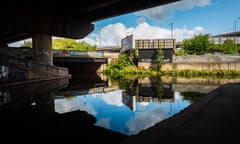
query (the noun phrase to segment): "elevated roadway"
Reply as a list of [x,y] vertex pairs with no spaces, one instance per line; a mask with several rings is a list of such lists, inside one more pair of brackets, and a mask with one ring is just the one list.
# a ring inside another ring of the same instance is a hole
[[133,0],[129,1],[123,0],[92,0],[81,2],[76,3],[76,0],[37,0],[33,1],[21,0],[22,1],[14,0],[8,0],[0,5],[0,17],[1,21],[0,26],[0,46],[6,45],[9,43],[28,38],[32,38],[33,54],[33,59],[36,63],[40,63],[44,62],[50,64],[48,65],[53,65],[52,38],[52,36],[63,37],[78,39],[83,38],[87,35],[94,30],[93,22],[120,15],[161,5],[167,4],[173,2],[180,1],[178,0]]
[[97,0],[79,1],[76,4],[76,0],[36,0],[32,1],[24,0],[8,0],[1,3],[0,8],[0,17],[1,21],[0,26],[0,45],[4,45],[12,42],[27,38],[33,37],[33,34],[39,33],[43,34],[47,34],[53,36],[65,37],[77,39],[85,37],[88,34],[93,31],[94,27],[93,22],[116,16],[149,8],[166,4],[173,2],[180,1],[178,0],[129,0],[131,1],[123,0]]

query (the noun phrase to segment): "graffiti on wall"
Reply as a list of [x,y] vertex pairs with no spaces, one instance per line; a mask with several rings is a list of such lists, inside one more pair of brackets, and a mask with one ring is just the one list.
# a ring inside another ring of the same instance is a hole
[[50,65],[51,63],[49,58],[50,56],[49,52],[43,49],[44,48],[39,48],[36,54],[37,58],[36,59],[37,62],[41,64],[45,64]]

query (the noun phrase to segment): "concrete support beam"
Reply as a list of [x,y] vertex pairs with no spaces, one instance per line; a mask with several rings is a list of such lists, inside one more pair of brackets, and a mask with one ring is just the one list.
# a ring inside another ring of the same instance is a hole
[[33,34],[32,40],[33,50],[33,55],[34,61],[38,63],[43,64],[53,65],[53,61],[52,46],[52,40],[51,35],[45,34]]
[[[86,36],[91,32],[94,30],[94,25],[89,22],[83,21],[76,19],[72,19],[64,17],[53,17],[46,15],[33,15],[33,14],[29,12],[23,16],[20,13],[19,15],[14,13],[12,15],[6,16],[1,17],[0,20],[5,19],[4,23],[0,23],[0,28],[7,29],[5,30],[9,29],[8,33],[9,32],[14,31],[12,32],[17,31],[16,34],[23,34],[23,39],[24,37],[25,39],[24,34],[28,34],[30,35],[36,33],[43,33],[48,34],[52,36],[64,37],[76,39],[84,38]],[[11,37],[6,37],[11,40]]]

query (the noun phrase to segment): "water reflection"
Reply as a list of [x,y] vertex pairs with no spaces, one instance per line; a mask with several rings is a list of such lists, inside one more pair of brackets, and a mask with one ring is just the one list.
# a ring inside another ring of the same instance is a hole
[[[39,124],[38,128],[42,128],[43,125],[48,124],[47,127],[60,127],[69,130],[73,125],[80,130],[89,130],[90,125],[95,125],[91,129],[90,135],[98,137],[108,136],[104,133],[100,136],[99,132],[94,135],[93,131],[100,131],[97,127],[127,135],[133,135],[138,133],[143,130],[148,128],[163,120],[172,116],[185,108],[222,84],[230,82],[239,82],[239,79],[208,79],[194,78],[196,79],[182,78],[177,79],[175,78],[163,77],[159,78],[153,77],[135,78],[130,80],[121,78],[116,80],[101,79],[101,77],[84,75],[83,78],[77,78],[69,80],[41,82],[36,84],[12,86],[0,86],[0,101],[1,123],[16,124],[21,124],[20,127],[25,129],[27,124],[31,124],[29,128],[36,128],[36,123]],[[116,140],[116,137],[122,137],[122,135],[112,135],[112,140]],[[70,112],[73,112],[75,116],[71,118]],[[76,115],[80,117],[84,116],[89,118],[77,118]],[[64,117],[68,119],[62,124]],[[74,113],[80,110],[81,113]]]
[[[2,125],[1,129],[3,133],[2,132],[2,137],[8,138],[14,137],[18,137],[24,131],[25,137],[20,137],[18,141],[29,142],[33,140],[38,140],[38,142],[42,141],[46,142],[46,140],[56,140],[56,134],[59,140],[75,141],[72,137],[78,137],[82,141],[90,143],[95,143],[100,141],[104,143],[115,143],[121,139],[122,139],[126,136],[117,133],[94,126],[93,124],[96,123],[96,118],[88,114],[85,111],[79,110],[68,112],[66,110],[60,114],[56,112],[56,107],[60,106],[55,104],[55,102],[58,98],[56,93],[61,92],[65,92],[71,88],[70,91],[74,93],[74,91],[78,91],[80,90],[72,90],[71,85],[69,88],[69,79],[62,79],[29,84],[15,85],[5,86],[7,85],[0,85],[0,103],[1,101],[0,110],[0,122]],[[84,87],[79,91],[84,90],[81,93],[87,88]],[[80,84],[76,86],[80,88]],[[80,136],[78,131],[80,131],[81,135]],[[95,137],[93,139],[88,137]],[[87,89],[91,89],[89,86]],[[67,97],[66,95],[61,97]],[[12,140],[8,139],[8,142]],[[75,107],[76,105],[71,106]]]
[[191,104],[192,101],[187,100],[178,92],[173,91],[172,84],[167,84],[160,81],[160,79],[152,78],[140,78],[132,80],[120,80],[117,82],[110,82],[110,85],[103,86],[97,87],[91,89],[78,91],[63,91],[59,92],[55,100],[55,108],[56,112],[60,113],[64,113],[77,110],[81,110],[86,111],[97,119],[95,125],[118,132],[128,135],[136,134],[143,130],[148,128],[161,121],[177,113]]

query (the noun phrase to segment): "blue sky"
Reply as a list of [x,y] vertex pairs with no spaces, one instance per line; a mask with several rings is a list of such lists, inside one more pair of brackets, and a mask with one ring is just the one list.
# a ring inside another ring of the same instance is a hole
[[152,8],[123,15],[106,19],[99,21],[94,22],[95,30],[84,38],[78,41],[84,41],[92,45],[96,45],[99,47],[104,47],[120,45],[121,43],[121,39],[133,33],[134,39],[150,39],[171,38],[171,26],[168,24],[172,23],[172,27],[173,37],[177,41],[181,41],[192,37],[198,34],[206,34],[215,35],[229,32],[233,32],[234,28],[234,22],[236,19],[236,30],[240,31],[240,10],[240,0],[184,0],[177,2]]
[[184,39],[190,38],[197,34],[206,34],[215,35],[234,31],[234,22],[236,19],[236,30],[240,31],[240,10],[240,0],[182,0],[182,1],[173,3],[144,10],[123,15],[94,22],[96,29],[85,38],[83,40],[87,42],[92,44],[96,44],[100,47],[111,46],[120,44],[120,40],[126,36],[132,34],[137,39],[141,39],[146,38],[150,39],[161,38],[171,38],[171,26],[168,24],[172,23],[173,29],[173,36],[177,41],[181,41]]

